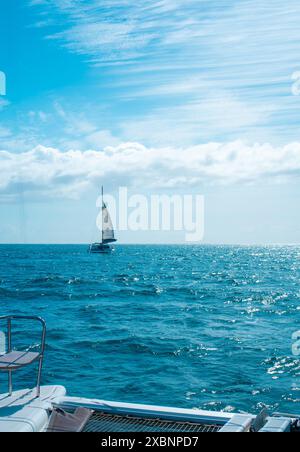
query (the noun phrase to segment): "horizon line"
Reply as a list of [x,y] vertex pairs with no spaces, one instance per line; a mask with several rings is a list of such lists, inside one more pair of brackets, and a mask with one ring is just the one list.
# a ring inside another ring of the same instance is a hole
[[[119,242],[113,246],[150,246],[148,245],[157,246],[239,246],[246,247],[259,246],[263,247],[276,246],[300,246],[300,243],[281,243],[277,242],[271,243],[218,243],[190,243],[186,242],[170,243],[157,243],[145,242],[141,243],[123,242]],[[15,243],[0,243],[0,246],[85,246],[89,246],[89,242],[83,243],[48,243],[44,242],[36,243],[21,243],[17,242]]]

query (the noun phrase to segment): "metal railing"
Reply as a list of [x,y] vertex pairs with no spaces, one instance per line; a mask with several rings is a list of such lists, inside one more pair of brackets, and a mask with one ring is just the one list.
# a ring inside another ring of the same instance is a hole
[[[40,348],[39,353],[35,354],[38,355],[28,364],[31,364],[38,361],[37,388],[37,397],[41,396],[40,395],[41,378],[45,348],[46,334],[46,324],[45,320],[40,317],[35,316],[8,315],[10,316],[0,316],[0,322],[7,321],[7,355],[13,351],[12,334],[12,321],[17,320],[36,321],[40,323],[42,327]],[[8,368],[8,387],[9,395],[12,395],[13,391],[12,372],[17,369],[12,369]],[[17,367],[19,369],[26,366],[21,364]]]

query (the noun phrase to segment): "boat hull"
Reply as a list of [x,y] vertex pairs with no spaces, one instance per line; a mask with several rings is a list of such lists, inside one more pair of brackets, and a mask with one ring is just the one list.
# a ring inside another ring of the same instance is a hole
[[90,247],[89,252],[92,254],[106,254],[111,253],[113,249],[109,245],[101,244],[94,244]]

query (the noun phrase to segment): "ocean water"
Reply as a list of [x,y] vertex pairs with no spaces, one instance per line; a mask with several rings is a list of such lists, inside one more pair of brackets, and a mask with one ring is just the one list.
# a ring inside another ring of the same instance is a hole
[[[70,395],[75,395],[133,402],[219,410],[232,410],[257,412],[265,405],[271,410],[300,412],[300,360],[292,354],[292,334],[300,328],[300,247],[160,246],[120,246],[110,255],[89,255],[85,246],[0,246],[0,315],[11,314],[38,315],[44,317],[48,324],[47,345],[43,384],[65,384]],[[28,346],[37,344],[37,333],[31,324],[26,328],[17,322],[14,345]],[[32,385],[35,369],[28,369],[15,375],[16,388]],[[6,378],[0,375],[0,392],[6,391]]]

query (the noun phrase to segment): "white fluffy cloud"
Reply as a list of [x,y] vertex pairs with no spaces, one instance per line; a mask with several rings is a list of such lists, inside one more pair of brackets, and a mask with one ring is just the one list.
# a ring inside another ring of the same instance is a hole
[[62,152],[57,149],[40,146],[23,153],[0,152],[0,193],[2,198],[10,199],[21,190],[36,196],[54,196],[77,197],[90,186],[104,181],[109,186],[127,185],[141,190],[145,188],[183,188],[201,186],[201,184],[219,184],[246,183],[262,179],[268,179],[275,181],[300,176],[300,143],[296,142],[282,147],[275,148],[268,144],[257,144],[249,146],[241,142],[232,142],[227,144],[211,143],[185,148],[147,148],[137,143],[127,143],[114,147],[108,147],[100,151],[74,151]]

